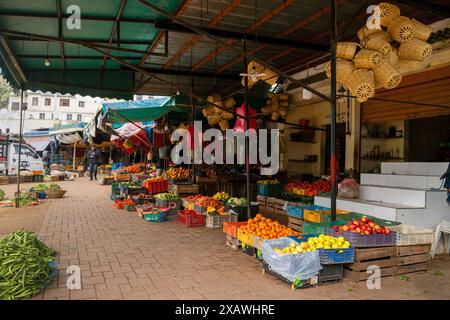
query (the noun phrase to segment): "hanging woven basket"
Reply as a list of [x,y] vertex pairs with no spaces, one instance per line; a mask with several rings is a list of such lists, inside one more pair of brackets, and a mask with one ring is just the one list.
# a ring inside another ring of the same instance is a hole
[[414,34],[415,38],[416,38],[423,41],[427,41],[433,31],[431,28],[424,24],[414,19],[411,19],[414,27]]
[[403,43],[402,43],[398,49],[398,53],[399,57],[403,59],[416,60],[420,61],[430,56],[432,52],[432,45],[431,45],[424,41],[415,38],[411,40]]
[[358,38],[360,41],[364,39],[371,34],[381,31],[378,29],[370,29],[366,27],[368,26],[365,26],[361,28],[357,33]]
[[225,119],[224,119],[219,122],[219,126],[221,129],[222,130],[230,129],[229,128],[229,121]]
[[348,60],[352,60],[356,52],[357,47],[361,47],[358,43],[354,42],[338,42],[337,44],[336,53],[336,57]]
[[396,18],[400,16],[400,11],[399,7],[390,3],[384,2],[382,2],[377,5],[380,9],[380,16],[381,20],[380,22],[381,26],[386,27]]
[[[355,67],[354,62],[343,59],[337,59],[336,64],[336,80],[344,85],[347,85],[348,79],[351,74],[355,71]],[[326,74],[328,78],[331,78],[331,62],[329,62],[326,67]]]
[[227,98],[224,102],[224,105],[226,109],[230,109],[235,107],[236,103],[233,97],[231,97]]
[[207,117],[208,121],[208,124],[212,126],[213,126],[217,124],[221,121],[221,117],[217,115],[211,115]]
[[388,32],[391,37],[398,42],[403,43],[403,42],[411,40],[414,36],[414,26],[412,21],[408,18],[403,16],[400,16],[396,18],[389,24],[388,28]]
[[358,101],[361,102],[367,101],[367,99],[374,96],[375,92],[375,85],[373,72],[369,70],[363,69],[356,69],[350,76],[348,80],[348,87],[353,95],[356,96]]
[[385,57],[389,56],[392,50],[392,48],[390,44],[385,40],[381,38],[376,38],[378,37],[371,38],[370,36],[364,40],[362,41],[365,43],[364,46],[367,49],[372,49],[377,51],[381,53],[383,57]]
[[371,69],[375,66],[382,61],[383,57],[381,53],[375,50],[369,49],[362,49],[355,55],[354,59],[355,67],[358,69]]
[[404,59],[399,58],[396,66],[397,66],[398,70],[403,74],[410,73],[417,71],[422,70],[427,68],[429,64],[429,58],[426,58],[421,61]]
[[398,58],[397,48],[395,48],[391,47],[391,51],[387,58],[387,59],[391,65],[395,66],[397,64],[399,57]]
[[401,81],[402,77],[398,69],[391,65],[387,59],[385,59],[375,67],[372,69],[373,71],[376,83],[380,84],[382,86],[387,89],[391,89],[397,87]]

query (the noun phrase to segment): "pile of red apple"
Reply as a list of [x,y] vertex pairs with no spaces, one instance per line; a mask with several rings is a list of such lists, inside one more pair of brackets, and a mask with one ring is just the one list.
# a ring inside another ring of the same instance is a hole
[[360,220],[356,219],[347,223],[347,225],[337,226],[332,227],[339,233],[343,231],[348,232],[360,233],[361,235],[382,234],[390,234],[391,230],[387,227],[381,226],[364,216]]

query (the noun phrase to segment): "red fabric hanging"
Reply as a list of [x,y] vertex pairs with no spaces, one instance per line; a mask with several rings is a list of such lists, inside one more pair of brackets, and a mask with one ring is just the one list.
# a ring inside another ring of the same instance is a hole
[[[239,117],[238,117],[235,124],[234,129],[236,131],[240,131],[244,132],[246,129],[246,119]],[[245,109],[245,102],[241,105],[242,106],[234,111],[238,114],[242,116],[246,116]],[[252,117],[249,121],[249,125],[250,129],[252,129],[256,130],[257,125],[256,124],[256,119]],[[249,115],[251,116],[256,114],[256,110],[252,108],[248,104],[249,111]]]
[[160,147],[164,146],[164,134],[162,133],[153,132],[153,146],[156,147]]

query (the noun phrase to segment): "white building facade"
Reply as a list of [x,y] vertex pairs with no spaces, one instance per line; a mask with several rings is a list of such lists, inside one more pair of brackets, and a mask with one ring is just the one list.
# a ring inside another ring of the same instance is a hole
[[[25,95],[24,100],[28,108],[24,113],[24,125],[23,132],[44,128],[51,128],[55,126],[83,122],[89,122],[106,99],[95,97],[95,98],[77,95],[67,95],[27,91]],[[20,127],[20,96],[12,96],[9,100],[7,109],[0,109],[0,128],[4,133],[7,128],[12,133],[19,133]]]

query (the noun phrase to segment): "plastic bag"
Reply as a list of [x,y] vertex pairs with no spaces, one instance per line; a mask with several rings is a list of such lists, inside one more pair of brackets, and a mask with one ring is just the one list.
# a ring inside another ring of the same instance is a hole
[[290,238],[284,237],[276,239],[264,241],[262,248],[262,259],[268,264],[272,271],[279,273],[282,276],[292,282],[296,280],[308,280],[319,274],[319,272],[322,268],[320,261],[319,250],[297,254],[280,254],[274,251],[275,247],[281,249],[288,246],[292,243],[298,244],[298,242]]
[[349,179],[344,179],[338,186],[338,197],[351,199],[354,198],[358,198],[359,194],[359,186],[355,179],[351,178]]

